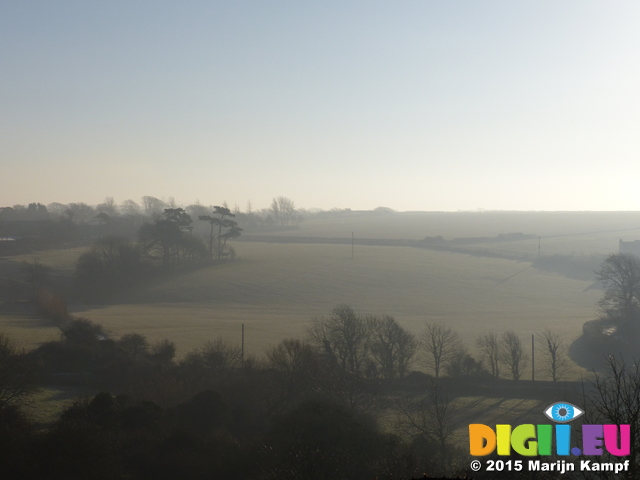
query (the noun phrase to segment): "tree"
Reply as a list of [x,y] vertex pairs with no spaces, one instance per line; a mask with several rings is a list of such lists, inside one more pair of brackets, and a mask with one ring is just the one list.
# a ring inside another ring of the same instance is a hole
[[[416,440],[421,440],[429,445],[434,446],[439,460],[439,468],[443,471],[447,471],[453,455],[449,453],[453,447],[448,443],[456,429],[458,412],[438,383],[432,380],[427,395],[417,399],[406,398],[400,405],[400,427]],[[429,448],[431,454],[434,452]]]
[[67,205],[62,204],[58,202],[53,202],[47,205],[47,207],[48,211],[52,214],[56,216],[61,216],[65,214],[65,210],[68,208]]
[[383,377],[388,379],[398,377],[404,377],[417,351],[417,344],[414,335],[402,328],[393,317],[385,315],[381,317],[368,317],[367,322],[370,332],[370,351],[380,370]]
[[295,339],[290,338],[284,340],[274,347],[267,349],[266,354],[268,360],[269,366],[277,372],[282,388],[282,395],[285,403],[291,402],[314,383],[318,367],[317,351],[309,343]]
[[458,333],[451,328],[440,323],[431,323],[427,322],[425,329],[421,337],[421,343],[426,355],[426,362],[429,367],[433,369],[435,377],[439,377],[441,371],[445,363],[452,359],[462,348],[462,343]]
[[[312,400],[301,404],[274,419],[272,426],[264,437],[265,448],[260,463],[263,473],[259,477],[268,480],[292,480],[363,479],[377,478],[380,459],[383,458],[390,446],[399,441],[397,437],[381,432],[372,418],[326,401]],[[402,475],[392,470],[387,478],[398,478]]]
[[143,225],[140,230],[140,237],[146,251],[151,251],[155,249],[160,249],[163,268],[167,269],[181,263],[185,265],[194,259],[206,254],[206,248],[201,240],[190,234],[192,229],[191,225],[192,221],[190,216],[181,208],[165,209],[161,218],[156,218],[154,222]]
[[630,425],[631,433],[630,457],[630,467],[626,477],[605,472],[599,473],[599,477],[605,479],[624,478],[635,479],[640,468],[640,437],[637,433],[640,429],[640,369],[636,361],[631,366],[609,354],[606,363],[606,374],[600,374],[596,373],[594,382],[590,382],[594,388],[592,393],[588,398],[590,406],[585,405],[585,424],[601,424]]
[[193,218],[198,218],[201,216],[205,216],[210,212],[209,208],[203,205],[197,200],[195,203],[187,206],[186,209],[187,213]]
[[554,382],[560,380],[566,373],[568,369],[567,346],[561,335],[548,328],[546,328],[539,336],[543,343],[544,347],[544,355],[546,363],[546,369]]
[[[242,229],[238,227],[237,222],[230,219],[235,217],[227,207],[221,206],[214,206],[213,215],[203,215],[199,216],[199,220],[209,222],[211,227],[209,243],[210,259],[213,259],[214,226],[218,226],[218,232],[216,236],[217,240],[217,260],[220,260],[228,239],[232,238],[236,238],[241,235]],[[222,229],[226,229],[224,233]]]
[[15,343],[8,337],[0,332],[0,408],[12,404],[16,404],[22,402],[31,395],[36,392],[36,381],[39,374],[39,367],[33,356],[27,355],[25,351],[17,347]]
[[321,317],[313,319],[308,334],[323,352],[335,360],[342,370],[358,377],[363,376],[365,363],[369,353],[369,345],[370,333],[365,321],[355,313],[351,307],[345,304],[341,304],[334,307],[330,317]]
[[143,335],[135,333],[123,335],[117,342],[117,346],[128,355],[133,358],[139,358],[147,355],[149,350],[149,343]]
[[151,345],[150,352],[151,358],[159,363],[164,364],[171,364],[176,352],[176,347],[175,343],[167,339],[163,339],[163,340]]
[[278,202],[276,198],[273,198],[270,210],[273,215],[274,221],[277,227],[281,225],[280,210]]
[[523,373],[527,365],[528,358],[524,350],[523,344],[517,334],[514,331],[510,330],[503,333],[501,341],[502,341],[503,351],[504,352],[503,361],[510,373],[513,380],[519,380]]
[[112,217],[118,214],[118,209],[117,205],[114,200],[114,197],[106,197],[103,203],[98,205],[96,208],[96,211],[104,213],[111,217]]
[[95,346],[101,341],[107,339],[107,335],[102,325],[83,318],[76,318],[70,322],[67,326],[61,328],[64,337],[66,341],[73,344]]
[[628,323],[638,318],[638,302],[640,298],[640,257],[629,253],[610,254],[595,273],[597,280],[603,283],[606,289],[604,297],[600,302],[601,307],[607,316],[614,318],[618,318],[621,323]]
[[71,220],[78,223],[83,223],[88,221],[95,217],[95,210],[90,206],[82,202],[76,203],[70,203],[64,213]]
[[201,349],[188,353],[181,363],[182,367],[187,367],[193,369],[203,369],[208,371],[215,375],[219,375],[240,367],[242,362],[242,353],[240,348],[227,342],[220,337],[215,340],[206,342]]
[[32,299],[37,299],[40,292],[51,284],[51,267],[42,264],[38,259],[34,259],[31,263],[26,261],[22,262],[22,268],[26,277],[26,281],[32,292]]
[[502,345],[496,332],[487,332],[487,333],[479,335],[476,340],[477,347],[481,350],[483,357],[487,359],[493,376],[497,378],[500,376],[500,369],[503,356]]
[[163,211],[162,210],[166,205],[164,202],[155,197],[151,196],[142,196],[142,204],[144,209],[147,216],[151,216],[159,214]]
[[76,263],[76,276],[81,282],[83,287],[93,291],[93,293],[103,293],[111,289],[121,287],[138,279],[142,271],[141,267],[140,248],[136,245],[123,238],[109,236],[99,238],[90,249],[84,252],[78,259]]
[[282,196],[275,198],[273,198],[270,210],[276,226],[283,227],[294,225],[297,221],[295,205],[292,199]]
[[486,371],[483,366],[482,361],[477,360],[467,352],[465,348],[463,348],[449,360],[445,366],[445,370],[448,376],[454,377],[478,375]]
[[134,216],[140,214],[140,206],[135,201],[131,199],[126,199],[128,200],[123,201],[121,205],[121,208],[124,213],[128,215],[132,215]]

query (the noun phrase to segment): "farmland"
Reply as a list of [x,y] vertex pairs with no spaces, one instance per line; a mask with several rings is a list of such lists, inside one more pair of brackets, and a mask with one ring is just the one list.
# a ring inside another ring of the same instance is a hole
[[[596,315],[595,306],[602,293],[587,282],[533,269],[530,262],[408,247],[356,246],[353,260],[350,245],[234,242],[240,260],[160,278],[119,295],[102,304],[70,304],[72,312],[103,324],[115,337],[133,332],[143,333],[152,341],[168,338],[177,343],[179,356],[218,336],[238,343],[240,339],[241,323],[245,323],[247,352],[260,356],[266,347],[290,336],[303,337],[311,317],[329,313],[336,304],[347,303],[360,313],[393,315],[403,326],[418,334],[426,321],[447,323],[460,331],[469,347],[480,332],[514,329],[523,337],[550,327],[573,339],[581,334],[582,324]],[[635,217],[628,214],[589,214],[600,219],[577,213],[552,221],[537,214],[408,214],[377,215],[353,215],[345,218],[315,219],[303,223],[299,229],[280,235],[317,236],[343,235],[357,226],[365,238],[418,238],[429,235],[468,236],[495,235],[502,232],[546,233],[543,246],[554,244],[556,252],[578,250],[586,254],[614,251],[620,231],[633,232]],[[44,321],[6,310],[0,318],[3,328],[27,346],[59,337],[58,329]],[[15,262],[37,258],[61,275],[69,275],[81,249],[40,252],[4,260],[15,267]],[[481,245],[504,252],[537,248],[537,240]]]
[[[219,337],[239,345],[244,323],[246,353],[264,358],[265,349],[289,337],[304,338],[312,317],[328,315],[336,304],[347,303],[359,314],[390,314],[406,329],[419,335],[427,322],[442,322],[458,331],[472,355],[478,356],[474,339],[481,333],[515,330],[528,350],[530,337],[548,327],[563,335],[568,344],[581,335],[584,322],[595,318],[602,292],[589,275],[574,278],[534,267],[539,243],[542,255],[589,256],[597,258],[616,250],[619,237],[629,241],[640,236],[636,214],[538,214],[534,213],[354,214],[310,218],[295,229],[266,233],[260,242],[258,237],[232,242],[238,257],[235,261],[193,266],[147,279],[98,303],[82,303],[74,292],[75,263],[86,247],[47,250],[0,259],[0,273],[6,278],[21,278],[21,262],[36,260],[51,267],[54,280],[68,292],[70,313],[100,323],[113,338],[140,332],[152,343],[168,338],[177,344],[177,359]],[[452,379],[455,414],[453,442],[465,445],[468,423],[518,423],[540,415],[549,401],[541,389],[534,393],[528,381],[518,381],[518,389],[509,382],[468,387],[467,379]],[[61,337],[55,322],[41,318],[24,302],[0,304],[0,330],[28,349]],[[47,385],[35,397],[27,410],[37,424],[48,426],[77,397],[96,393],[78,386]],[[502,233],[519,232],[542,237],[500,242],[473,242],[450,249],[356,244],[353,250],[349,242],[352,230],[358,239],[420,240],[428,236],[445,238],[494,237]],[[429,387],[424,375],[411,374],[424,380],[408,390],[386,392],[378,419],[385,431],[397,431],[401,414],[397,406],[406,393],[419,397]],[[536,380],[548,380],[538,343]],[[572,363],[566,380],[578,380],[589,373]],[[550,391],[575,392],[575,386],[568,382]],[[425,370],[421,360],[413,368]],[[528,368],[523,378],[530,379]]]

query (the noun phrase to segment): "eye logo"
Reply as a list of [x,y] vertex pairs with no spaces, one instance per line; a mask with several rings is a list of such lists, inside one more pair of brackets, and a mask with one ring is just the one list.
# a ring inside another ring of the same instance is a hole
[[559,402],[551,405],[544,411],[545,415],[554,422],[561,423],[567,423],[576,419],[584,413],[581,409],[574,405],[566,402]]

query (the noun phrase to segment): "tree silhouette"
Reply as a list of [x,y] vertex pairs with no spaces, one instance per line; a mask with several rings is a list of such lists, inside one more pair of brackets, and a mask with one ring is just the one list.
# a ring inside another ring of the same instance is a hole
[[185,236],[184,231],[191,231],[191,217],[181,208],[169,208],[164,210],[162,217],[157,219],[151,224],[147,224],[143,225],[140,231],[140,237],[147,251],[158,246],[162,253],[162,263],[164,268],[168,268],[174,263],[178,263],[182,254],[185,264],[188,260],[187,256],[191,250],[197,250],[197,244],[189,240],[196,238],[189,235]]
[[426,355],[426,359],[427,365],[433,369],[435,377],[439,377],[441,371],[445,363],[454,358],[457,353],[462,349],[462,343],[458,333],[451,328],[440,323],[428,323],[421,337],[421,343]]
[[392,316],[386,315],[380,317],[368,317],[367,322],[370,332],[370,350],[372,355],[380,369],[380,372],[384,378],[404,377],[417,351],[418,344],[414,337],[414,335],[402,328]]
[[639,311],[638,302],[640,298],[640,257],[629,253],[609,254],[599,269],[595,271],[596,277],[606,288],[605,294],[600,303],[602,309],[608,317],[617,319],[619,324],[630,324],[639,317]]
[[508,330],[502,334],[502,342],[504,355],[503,359],[504,363],[509,371],[513,380],[519,380],[527,366],[528,358],[521,340],[513,330]]
[[[234,220],[230,220],[237,215],[231,213],[229,208],[222,206],[214,206],[213,215],[199,215],[199,221],[207,221],[211,225],[209,244],[210,259],[213,260],[213,251],[214,227],[218,226],[218,232],[216,236],[217,240],[217,260],[220,260],[224,249],[229,238],[236,238],[240,236],[242,230]],[[223,233],[223,229],[227,230]]]
[[497,333],[493,332],[486,332],[486,333],[479,335],[476,340],[476,345],[481,351],[483,355],[488,361],[491,370],[491,374],[496,378],[500,377],[500,369],[503,358],[503,347]]
[[538,335],[542,341],[544,346],[544,354],[547,366],[547,371],[554,382],[560,379],[566,374],[569,367],[567,355],[568,348],[562,336],[558,333],[546,328],[542,333]]

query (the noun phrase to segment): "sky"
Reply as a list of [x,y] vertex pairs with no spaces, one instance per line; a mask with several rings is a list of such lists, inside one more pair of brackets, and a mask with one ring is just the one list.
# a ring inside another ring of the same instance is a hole
[[369,209],[384,206],[402,211],[511,210],[640,210],[640,2],[550,1],[266,1],[27,1],[0,1],[0,205],[82,201],[94,205],[111,195],[118,203],[148,195],[174,199],[182,205],[193,203],[267,207],[274,196],[287,196],[299,207]]

